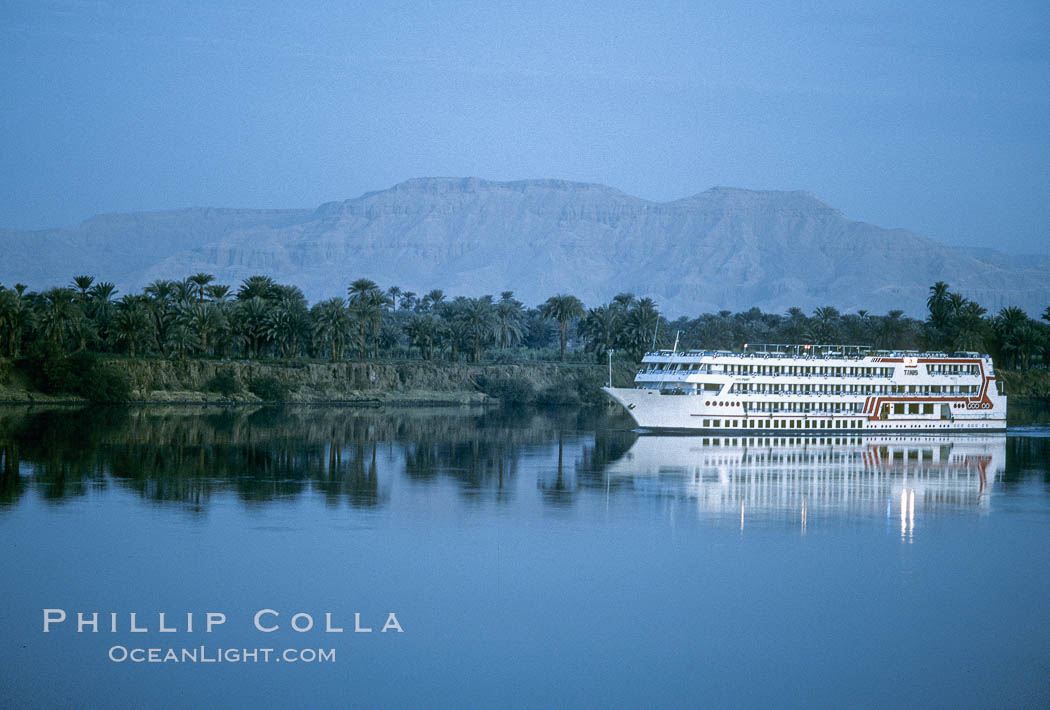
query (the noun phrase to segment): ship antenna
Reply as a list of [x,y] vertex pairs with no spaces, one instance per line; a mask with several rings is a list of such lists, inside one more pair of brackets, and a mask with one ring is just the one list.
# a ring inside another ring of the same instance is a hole
[[677,332],[676,330],[676,335],[673,348],[673,354],[676,354],[677,348],[677,346],[679,342],[679,338],[681,331],[682,330],[678,330]]

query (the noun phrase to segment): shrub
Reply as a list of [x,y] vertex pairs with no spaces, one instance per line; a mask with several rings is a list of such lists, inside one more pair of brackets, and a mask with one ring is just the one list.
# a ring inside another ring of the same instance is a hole
[[103,365],[96,362],[90,367],[89,372],[83,379],[80,385],[78,393],[92,402],[101,404],[126,403],[130,398],[131,386],[126,374],[111,366]]
[[551,386],[541,391],[537,398],[537,404],[544,406],[579,405],[581,401],[576,389],[562,386]]
[[229,397],[240,392],[241,388],[239,383],[233,375],[227,371],[220,371],[213,376],[206,384],[206,390],[227,397]]
[[517,405],[534,403],[536,399],[536,392],[534,387],[529,381],[519,378],[510,378],[506,377],[496,378],[490,378],[481,375],[477,380],[477,384],[480,390],[486,394],[498,399],[504,404],[512,404]]
[[265,401],[272,402],[282,402],[287,398],[288,394],[287,388],[274,377],[270,376],[266,376],[253,379],[249,386],[249,391]]
[[131,386],[127,375],[116,368],[101,363],[96,355],[82,351],[68,356],[51,343],[41,342],[34,345],[19,364],[36,390],[48,394],[62,394],[77,395],[97,403],[124,403],[130,398]]

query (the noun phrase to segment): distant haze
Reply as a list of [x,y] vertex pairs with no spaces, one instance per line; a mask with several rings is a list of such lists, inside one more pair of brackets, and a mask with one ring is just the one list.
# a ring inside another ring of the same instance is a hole
[[1010,253],[1047,253],[1050,233],[1050,6],[1045,0],[922,2],[608,2],[448,3],[209,1],[127,3],[97,0],[4,0],[0,22],[0,227],[38,229],[77,224],[91,215],[212,205],[308,207],[422,175],[481,175],[503,181],[545,176],[609,185],[662,204],[716,185],[811,191],[857,220],[916,231],[955,246],[992,247]]
[[496,182],[473,178],[422,178],[311,210],[204,209],[98,216],[74,228],[33,232],[0,231],[0,283],[26,282],[33,289],[67,284],[80,273],[115,282],[125,294],[157,279],[179,279],[203,271],[235,287],[246,277],[261,273],[300,287],[311,301],[344,294],[350,281],[363,277],[419,293],[438,287],[450,295],[480,295],[512,290],[529,306],[559,292],[573,293],[592,307],[624,291],[653,298],[664,312],[673,316],[757,307],[778,313],[796,305],[808,311],[826,305],[881,314],[896,308],[921,317],[930,285],[939,280],[993,312],[1006,305],[1018,305],[1037,316],[1050,302],[1050,257],[1013,258],[991,250],[960,250],[905,230],[889,230],[851,220],[810,193],[716,188],[670,203],[651,202],[601,185],[552,180]]

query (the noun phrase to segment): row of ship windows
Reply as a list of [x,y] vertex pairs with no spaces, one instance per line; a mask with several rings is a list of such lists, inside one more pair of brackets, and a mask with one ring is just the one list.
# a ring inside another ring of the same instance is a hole
[[935,395],[950,394],[961,395],[978,393],[978,385],[839,385],[817,384],[787,384],[775,385],[768,383],[733,383],[728,392],[734,394],[774,393],[779,394],[853,394],[857,395],[900,394]]
[[[863,463],[856,452],[829,450],[780,452],[760,449],[758,453],[750,453],[736,456],[724,455],[705,457],[705,462],[718,465],[739,463],[748,464],[768,463],[785,464],[810,463],[847,463],[852,461]],[[890,449],[885,445],[871,451],[877,452],[879,461],[928,463],[933,462],[946,463],[948,460],[951,447],[941,445],[938,459],[933,449]],[[808,478],[838,477],[818,470],[804,472]],[[750,438],[750,446],[756,446],[756,440]],[[803,440],[799,439],[799,443],[812,443],[809,439]],[[966,461],[954,463],[959,466],[966,466]],[[764,444],[766,440],[758,439],[758,445]],[[707,446],[710,440],[706,439],[702,442]],[[748,446],[748,440],[744,439],[743,444]],[[720,439],[715,439],[715,444],[719,445]],[[790,476],[792,472],[783,472]],[[795,439],[791,439],[791,443],[795,443]]]
[[774,419],[770,420],[752,419],[702,419],[703,428],[719,428],[724,427],[728,428],[755,429],[858,429],[863,427],[863,420],[852,419],[848,420],[812,420]]
[[[833,445],[860,445],[866,443],[863,435],[855,434],[824,436],[807,435],[797,437],[773,437],[761,435],[738,438],[725,436],[713,438],[702,438],[701,445],[720,447],[756,446]],[[806,462],[844,462],[856,457],[838,451],[833,451],[817,454],[795,454],[793,459],[778,455],[774,452],[744,457],[743,461],[756,463],[789,461]],[[878,447],[879,460],[898,462],[936,462],[943,463],[948,461],[951,447],[943,445],[940,448],[940,460],[936,459],[931,451],[924,450],[921,457],[915,449],[904,450],[890,450],[885,446]],[[970,469],[971,465],[967,457],[953,456],[949,457],[953,466]],[[742,461],[738,456],[717,457],[715,463],[733,464]],[[938,474],[944,474],[944,468],[939,468],[934,471]],[[820,472],[816,470],[815,475],[819,478]]]
[[[813,412],[830,413],[853,412],[858,413],[863,410],[864,403],[860,402],[843,403],[839,402],[793,402],[771,401],[769,402],[752,402],[742,403],[747,411],[770,412],[795,412],[804,413]],[[715,401],[709,404],[716,404]]]
[[[744,404],[748,412],[769,412],[773,413],[788,412],[807,413],[816,412],[824,414],[849,413],[860,414],[863,410],[863,403],[799,402],[753,402]],[[892,405],[892,414],[922,414],[927,415],[935,413],[935,405],[931,403],[888,403],[883,405],[883,413],[888,414]],[[947,412],[948,404],[942,404],[942,410]],[[704,404],[715,404],[710,401]]]
[[683,363],[651,363],[642,372],[646,374],[657,374],[678,373],[682,374],[705,373],[760,376],[766,375],[845,377],[891,377],[894,371],[893,367],[814,366],[750,365]]
[[[751,376],[774,375],[810,377],[816,376],[833,377],[893,377],[894,367],[823,366],[797,365],[745,365],[697,363],[651,363],[642,372],[646,374],[693,373],[712,373]],[[925,364],[927,374],[942,375],[980,375],[979,366],[975,364]]]
[[980,374],[979,366],[974,364],[967,365],[959,364],[926,364],[928,374],[953,375],[976,375]]
[[[748,404],[748,412],[789,413],[806,413],[817,412],[823,414],[860,414],[863,410],[862,403],[802,403],[761,402]],[[891,411],[895,415],[913,414],[929,415],[936,414],[935,405],[931,403],[895,403],[883,405],[879,417],[883,419],[888,417]],[[725,421],[728,426],[736,426],[737,419],[713,419],[717,428],[719,421]],[[946,418],[950,416],[947,404],[941,404],[941,415]],[[744,428],[754,428],[753,420],[738,420],[753,423],[741,425]],[[809,428],[804,419],[801,428]]]

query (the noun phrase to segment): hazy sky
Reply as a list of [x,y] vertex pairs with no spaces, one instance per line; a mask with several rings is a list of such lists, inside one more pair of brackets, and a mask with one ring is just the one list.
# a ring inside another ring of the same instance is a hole
[[75,223],[96,213],[198,206],[311,207],[423,176],[478,176],[493,179],[548,177],[603,183],[644,198],[665,202],[719,185],[764,189],[806,189],[852,217],[887,227],[905,227],[954,244],[994,246],[1009,251],[1050,251],[1050,1],[1012,2],[640,3],[361,2],[124,3],[86,0],[0,0],[0,227],[37,228]]

